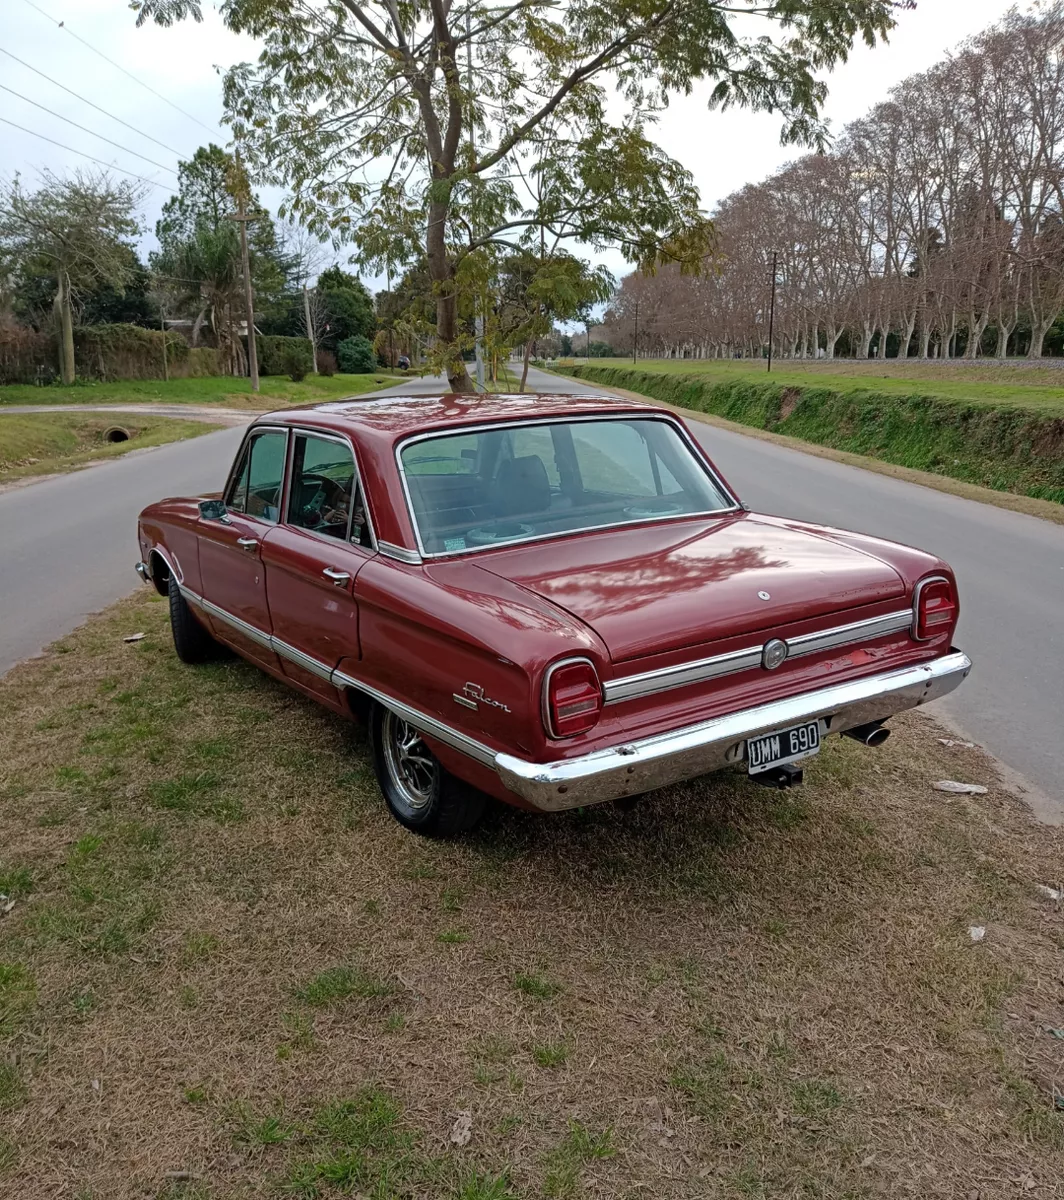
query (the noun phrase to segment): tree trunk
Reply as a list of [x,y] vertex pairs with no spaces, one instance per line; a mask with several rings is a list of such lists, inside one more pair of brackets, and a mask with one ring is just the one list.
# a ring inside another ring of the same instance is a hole
[[871,340],[873,333],[872,327],[870,322],[866,320],[862,324],[862,332],[858,348],[857,358],[863,360],[867,360],[869,356]]
[[[307,336],[312,348],[312,363],[314,375],[318,373],[316,329],[312,317],[308,290],[305,284],[303,288],[304,311]],[[393,362],[389,361],[389,366],[394,366]]]
[[527,377],[534,340],[530,338],[526,343],[524,351],[522,376],[520,381],[519,392],[524,394],[525,390]]
[[900,336],[901,340],[899,344],[898,357],[908,359],[910,356],[910,344],[914,333],[916,320],[916,315],[914,312],[907,320],[906,324]]
[[475,393],[475,386],[466,369],[458,343],[458,316],[454,266],[447,249],[446,232],[448,209],[448,202],[432,201],[429,206],[426,246],[430,278],[435,286],[437,313],[436,327],[437,337],[446,354],[445,366],[450,391],[456,393]]
[[930,341],[932,333],[932,327],[926,321],[921,325],[920,342],[920,348],[919,357],[923,360],[927,360],[929,356]]
[[999,321],[997,329],[997,336],[996,357],[1004,360],[1007,356],[1008,343],[1016,323],[1008,324]]
[[1031,341],[1027,357],[1033,359],[1039,359],[1043,357],[1044,339],[1053,322],[1048,323],[1032,323],[1031,336]]
[[73,336],[73,322],[69,276],[65,270],[60,269],[57,276],[58,288],[55,301],[55,308],[60,327],[59,348],[60,376],[63,384],[69,386],[75,382],[75,354]]
[[192,347],[198,347],[203,326],[206,320],[208,311],[208,305],[204,305],[200,310],[194,322],[192,331],[191,342]]

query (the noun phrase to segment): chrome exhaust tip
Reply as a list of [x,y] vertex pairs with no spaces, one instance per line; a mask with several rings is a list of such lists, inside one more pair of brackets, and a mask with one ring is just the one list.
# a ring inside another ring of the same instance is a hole
[[883,722],[874,722],[843,731],[843,735],[859,742],[868,747],[879,747],[890,737],[891,731],[884,726]]

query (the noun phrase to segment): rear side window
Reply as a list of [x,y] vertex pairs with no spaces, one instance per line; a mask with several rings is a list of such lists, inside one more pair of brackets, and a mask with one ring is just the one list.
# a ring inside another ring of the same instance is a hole
[[368,545],[369,532],[352,454],[348,445],[337,440],[306,434],[296,434],[294,444],[292,476],[286,523],[329,537],[350,540],[356,544]]
[[278,521],[287,441],[287,434],[275,431],[267,431],[253,436],[245,446],[237,472],[226,498],[226,504],[232,511],[274,523]]

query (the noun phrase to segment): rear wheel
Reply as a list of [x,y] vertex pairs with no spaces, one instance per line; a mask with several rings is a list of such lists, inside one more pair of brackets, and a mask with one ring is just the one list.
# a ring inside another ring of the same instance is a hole
[[168,592],[170,619],[175,650],[181,661],[190,664],[202,663],[215,655],[219,648],[218,644],[191,610],[172,574],[168,578]]
[[450,836],[471,830],[478,824],[484,812],[486,796],[458,780],[443,768],[415,728],[389,709],[376,704],[371,715],[370,734],[376,776],[388,807],[394,817],[408,829],[429,836]]

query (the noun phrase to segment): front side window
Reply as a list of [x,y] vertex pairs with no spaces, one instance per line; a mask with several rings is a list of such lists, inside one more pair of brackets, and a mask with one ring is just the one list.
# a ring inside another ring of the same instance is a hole
[[421,439],[400,448],[400,460],[423,549],[427,554],[445,554],[575,531],[597,529],[663,518],[712,513],[733,507],[733,501],[723,493],[671,422],[650,418],[603,418],[507,428],[485,428]]
[[288,502],[287,523],[322,535],[363,545],[369,545],[369,529],[351,450],[344,442],[307,434],[297,434],[294,443],[291,487]]
[[287,434],[275,430],[253,435],[246,444],[238,468],[225,499],[229,510],[270,522],[278,522],[287,440]]

